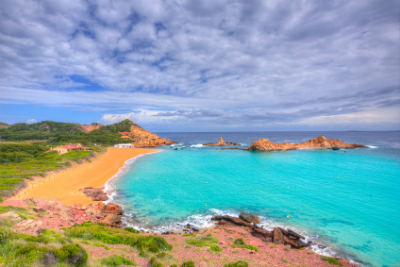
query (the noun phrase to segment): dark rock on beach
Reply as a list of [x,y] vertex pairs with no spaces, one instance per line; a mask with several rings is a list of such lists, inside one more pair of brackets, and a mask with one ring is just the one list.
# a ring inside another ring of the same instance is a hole
[[239,218],[249,223],[254,223],[258,224],[261,223],[260,218],[257,216],[256,215],[245,212],[242,212],[239,216]]

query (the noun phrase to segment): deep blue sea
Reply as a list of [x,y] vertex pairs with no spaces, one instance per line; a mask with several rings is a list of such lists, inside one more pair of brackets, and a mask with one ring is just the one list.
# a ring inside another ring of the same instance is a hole
[[[312,249],[324,254],[348,258],[366,266],[400,266],[400,132],[258,132],[256,133],[156,133],[160,136],[174,140],[181,143],[168,147],[163,147],[161,152],[143,156],[130,161],[110,183],[114,190],[113,201],[122,204],[135,227],[160,231],[168,229],[179,229],[188,222],[203,228],[211,225],[210,217],[214,214],[225,214],[238,215],[242,210],[259,215],[265,228],[271,228],[278,225],[295,229],[317,243]],[[253,152],[237,150],[225,150],[215,147],[202,147],[202,143],[218,141],[221,135],[225,141],[240,143],[242,149],[257,139],[267,138],[274,142],[303,142],[321,135],[351,143],[358,143],[367,145],[371,148],[339,150],[340,151],[308,149],[274,152]]]

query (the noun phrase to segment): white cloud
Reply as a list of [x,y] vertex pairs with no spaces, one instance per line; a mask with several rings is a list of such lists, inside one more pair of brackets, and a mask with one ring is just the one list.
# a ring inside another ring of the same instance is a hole
[[[27,0],[19,1],[5,0],[0,15],[0,102],[77,107],[85,105],[95,110],[109,110],[110,115],[120,109],[141,110],[148,119],[157,117],[150,112],[190,110],[220,110],[224,115],[208,121],[217,125],[228,118],[248,118],[246,123],[254,125],[271,123],[272,118],[284,118],[294,124],[309,120],[320,121],[317,117],[328,116],[333,123],[342,123],[345,114],[364,112],[371,114],[387,107],[399,105],[399,10],[397,1],[368,0],[356,2],[336,1],[234,1],[117,1],[40,1]],[[85,83],[73,80],[73,76],[80,76],[103,89],[91,92]],[[386,88],[396,88],[389,92],[379,93]],[[190,119],[180,114],[180,118]]]
[[26,123],[28,124],[32,124],[38,122],[34,119],[28,119]]

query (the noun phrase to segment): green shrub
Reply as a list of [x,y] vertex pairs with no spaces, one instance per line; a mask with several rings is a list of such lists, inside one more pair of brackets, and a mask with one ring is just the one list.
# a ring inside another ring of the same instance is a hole
[[227,264],[225,264],[224,267],[248,267],[248,263],[244,261],[236,261],[238,262],[234,262]]
[[131,260],[118,255],[113,255],[106,258],[104,258],[101,260],[101,264],[110,267],[116,267],[122,265],[131,265],[136,266],[136,263],[135,263]]
[[184,267],[195,267],[195,263],[192,261],[186,261],[188,262],[183,262],[181,266]]
[[195,246],[199,246],[201,247],[206,246],[210,246],[219,242],[218,238],[214,237],[210,234],[206,235],[208,236],[193,236],[185,241],[187,242],[187,243]]
[[336,259],[332,257],[325,256],[321,256],[321,259],[330,263],[334,263],[332,264],[342,266],[344,265],[342,264]]
[[212,251],[219,252],[223,250],[222,248],[217,245],[211,245],[210,248]]
[[80,225],[75,225],[70,228],[66,229],[65,234],[69,237],[79,238],[83,239],[92,240],[97,240],[107,244],[122,244],[129,245],[138,249],[143,255],[147,252],[157,253],[161,251],[166,251],[172,249],[172,245],[168,244],[164,238],[155,235],[147,236],[143,236],[139,234],[135,234],[125,230],[116,228],[110,228],[100,223],[96,223],[86,222]]
[[162,252],[156,255],[156,257],[160,259],[163,258],[165,258],[167,254],[168,253]]
[[132,233],[136,233],[139,234],[140,232],[140,231],[135,229],[132,227],[126,227],[123,229]]
[[241,238],[234,240],[234,244],[239,248],[245,248],[251,250],[258,251],[258,248],[254,246],[247,244],[246,244],[242,238]]
[[155,267],[163,267],[163,265],[161,263],[157,262],[156,258],[154,257],[152,257],[149,262],[150,266]]

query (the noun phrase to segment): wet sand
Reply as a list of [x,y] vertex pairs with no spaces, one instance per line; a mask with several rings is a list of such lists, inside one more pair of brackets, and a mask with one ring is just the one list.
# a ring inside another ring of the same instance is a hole
[[86,187],[98,187],[102,186],[118,172],[120,168],[124,166],[126,161],[139,155],[157,152],[158,150],[154,149],[134,148],[116,148],[110,147],[107,152],[89,162],[75,165],[67,169],[54,173],[50,174],[43,178],[37,178],[30,182],[26,188],[10,199],[11,200],[34,197],[49,198],[58,198],[63,204],[67,205],[78,204],[87,205],[94,202],[83,194],[79,189]]

